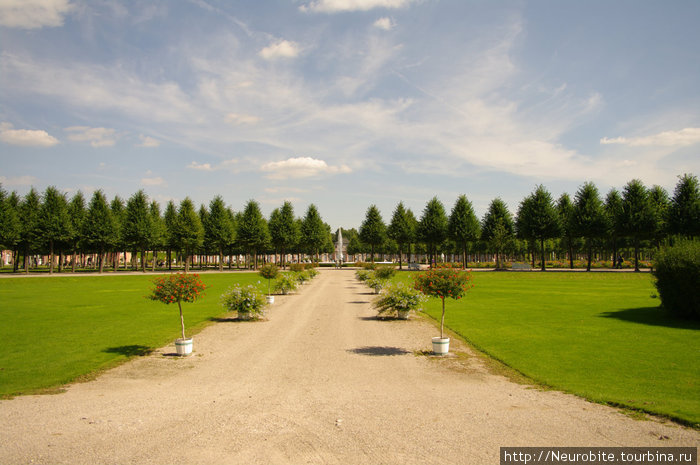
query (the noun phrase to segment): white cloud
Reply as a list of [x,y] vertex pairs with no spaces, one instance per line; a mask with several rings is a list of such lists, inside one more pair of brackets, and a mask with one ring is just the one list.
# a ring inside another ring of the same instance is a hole
[[140,137],[141,143],[137,145],[140,147],[151,148],[157,147],[160,145],[160,141],[152,137],[143,135],[140,135]]
[[700,142],[700,128],[686,128],[676,131],[667,131],[648,136],[627,138],[623,137],[609,138],[605,137],[600,139],[600,143],[604,145],[618,144],[636,147],[656,146],[671,147],[680,147],[692,145]]
[[30,186],[34,185],[38,183],[38,179],[33,176],[27,175],[23,176],[9,178],[4,176],[0,176],[0,184],[7,186]]
[[259,53],[261,57],[267,60],[272,60],[280,58],[296,58],[299,54],[300,50],[297,44],[293,42],[285,40],[280,40],[262,49]]
[[11,145],[41,147],[50,147],[59,143],[58,140],[43,130],[12,129],[12,125],[8,123],[2,123],[0,126],[0,141]]
[[225,118],[226,122],[236,125],[255,124],[259,122],[260,118],[256,116],[250,115],[242,115],[233,113],[229,113]]
[[50,27],[62,26],[64,21],[64,16],[71,11],[73,7],[68,0],[2,0],[0,3],[0,25],[8,27],[27,29],[34,29],[41,28],[45,26]]
[[273,162],[266,163],[260,167],[261,171],[269,173],[266,178],[273,179],[302,178],[328,174],[350,173],[351,169],[347,165],[335,166],[329,166],[324,160],[316,159],[309,157],[298,157],[296,158],[289,158],[283,161]]
[[382,17],[377,20],[373,23],[374,27],[384,30],[390,31],[395,25],[391,18],[387,17]]
[[321,12],[326,13],[332,13],[354,11],[366,11],[378,8],[401,8],[407,6],[415,0],[317,0],[305,5],[300,6],[301,11]]
[[211,164],[207,163],[205,163],[201,164],[194,161],[192,161],[190,165],[187,166],[188,170],[189,169],[204,171],[213,171]]
[[146,186],[166,186],[167,184],[163,178],[161,177],[153,177],[151,178],[142,178],[141,181],[141,185]]
[[81,142],[90,142],[91,146],[96,148],[103,147],[110,147],[115,145],[116,141],[116,131],[113,129],[101,127],[94,128],[83,126],[67,127],[65,130],[68,134],[68,139],[72,141]]

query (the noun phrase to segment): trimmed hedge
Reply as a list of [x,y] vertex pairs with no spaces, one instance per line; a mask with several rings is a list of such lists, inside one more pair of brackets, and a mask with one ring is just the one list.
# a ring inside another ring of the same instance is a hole
[[657,288],[664,308],[673,314],[686,318],[700,319],[700,265],[700,241],[694,240],[685,240],[665,249],[658,254],[653,273],[657,280],[655,284]]

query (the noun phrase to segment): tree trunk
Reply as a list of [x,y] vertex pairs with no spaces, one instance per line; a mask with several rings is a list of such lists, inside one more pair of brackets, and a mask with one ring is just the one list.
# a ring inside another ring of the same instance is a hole
[[55,241],[51,240],[49,241],[50,245],[50,250],[49,269],[49,273],[53,275],[54,269],[54,242]]
[[156,268],[157,256],[157,250],[154,249],[153,252],[152,272],[155,272]]
[[146,251],[145,250],[141,250],[140,254],[141,256],[141,266],[142,272],[146,273],[146,262],[145,255]]
[[181,303],[178,299],[178,305],[180,314],[181,326],[182,334],[182,338],[183,340],[186,339],[185,334],[185,330],[183,313],[182,310]]
[[541,271],[545,271],[546,270],[545,259],[545,255],[544,238],[541,238],[541,252],[542,260],[541,267]]
[[77,255],[77,253],[75,249],[73,250],[72,259],[72,264],[71,262],[72,268],[72,273],[75,273],[76,269]]
[[639,266],[639,242],[637,238],[635,236],[634,241],[634,251],[635,263],[635,267],[634,272],[639,272],[640,271]]
[[19,249],[15,249],[13,252],[13,273],[17,273],[18,272],[19,260]]
[[171,248],[167,248],[167,256],[166,258],[168,262],[168,270],[171,271],[172,269],[172,252]]
[[467,246],[465,241],[463,244],[463,251],[462,249],[463,254],[463,258],[462,269],[466,269],[467,267]]
[[185,273],[186,275],[189,271],[190,263],[190,255],[187,251],[185,254]]
[[445,298],[443,297],[441,298],[442,302],[442,307],[441,326],[441,338],[444,338],[444,328],[445,308]]
[[105,258],[105,253],[101,248],[99,258],[99,273],[103,273],[103,270]]
[[219,270],[220,272],[223,271],[223,247],[220,246],[219,249]]
[[587,267],[587,271],[590,272],[591,271],[592,253],[592,244],[590,240],[588,242],[588,250]]

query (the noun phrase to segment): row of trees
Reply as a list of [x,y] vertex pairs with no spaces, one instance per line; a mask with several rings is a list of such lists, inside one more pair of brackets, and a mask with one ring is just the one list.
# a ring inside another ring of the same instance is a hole
[[[517,213],[513,216],[500,198],[494,199],[480,222],[466,196],[459,196],[448,216],[442,203],[435,197],[427,203],[419,220],[402,202],[397,205],[388,226],[376,206],[370,206],[359,230],[344,229],[348,255],[370,252],[373,261],[376,252],[397,254],[402,265],[404,254],[414,251],[428,255],[430,262],[437,262],[439,254],[457,252],[466,266],[468,252],[481,251],[495,255],[497,268],[503,265],[504,255],[529,251],[534,266],[536,252],[541,258],[541,268],[545,268],[546,247],[565,253],[572,268],[575,256],[584,253],[589,271],[594,253],[602,249],[614,259],[621,247],[634,248],[635,269],[639,269],[639,249],[659,247],[672,236],[695,238],[700,234],[700,188],[696,176],[687,174],[679,178],[672,198],[660,186],[646,188],[640,180],[632,180],[620,192],[613,189],[603,199],[593,183],[584,183],[572,198],[565,193],[555,201],[545,187],[539,186],[520,203]],[[158,202],[148,200],[143,191],[138,191],[125,202],[117,196],[109,203],[101,190],[96,191],[87,205],[80,191],[70,199],[53,187],[49,187],[41,196],[33,189],[21,199],[15,191],[9,194],[0,187],[0,248],[12,250],[15,272],[22,259],[25,272],[30,268],[30,257],[37,254],[49,255],[50,273],[54,267],[54,255],[72,254],[72,268],[87,254],[95,254],[100,272],[109,260],[116,269],[122,252],[132,252],[132,267],[136,268],[136,255],[140,253],[142,270],[146,265],[146,251],[153,251],[153,269],[158,252],[165,252],[170,267],[173,251],[183,257],[188,271],[192,255],[218,256],[218,266],[222,270],[227,255],[230,267],[234,256],[246,254],[246,264],[251,263],[257,268],[259,256],[280,254],[279,263],[289,254],[303,254],[318,257],[320,253],[333,253],[336,238],[314,205],[310,205],[303,218],[296,218],[291,202],[286,202],[265,219],[257,202],[250,200],[242,211],[234,213],[219,195],[197,211],[189,197],[176,206],[171,200],[162,215]]]
[[617,256],[620,245],[630,245],[634,250],[635,270],[639,270],[639,250],[642,245],[657,247],[673,235],[694,238],[700,234],[700,191],[697,177],[687,174],[680,178],[672,198],[659,185],[647,189],[640,180],[632,180],[620,192],[613,188],[603,200],[594,183],[584,183],[572,199],[566,192],[555,201],[545,187],[540,185],[521,202],[515,217],[510,213],[505,203],[499,198],[493,200],[481,222],[476,216],[470,201],[464,196],[459,196],[448,217],[442,203],[436,198],[431,199],[425,207],[420,220],[400,202],[397,206],[387,227],[376,205],[370,206],[357,238],[351,238],[349,253],[369,249],[373,260],[375,251],[393,241],[396,245],[401,263],[404,252],[415,244],[422,244],[432,263],[437,262],[438,252],[458,251],[466,266],[468,250],[487,250],[496,255],[496,266],[501,267],[504,252],[513,251],[516,239],[524,241],[531,252],[533,263],[536,249],[541,257],[541,269],[545,269],[545,242],[557,239],[565,250],[572,268],[575,254],[582,249],[587,257],[587,269],[590,270],[595,247],[607,242],[614,261]]
[[287,253],[318,255],[323,252],[332,252],[334,248],[329,224],[324,223],[317,209],[312,203],[303,218],[295,218],[292,203],[287,202],[273,211],[269,219],[264,218],[256,201],[250,200],[241,212],[234,213],[218,195],[207,206],[202,205],[197,212],[192,201],[187,197],[177,207],[171,200],[162,215],[158,202],[150,201],[142,190],[138,191],[125,202],[117,196],[109,203],[101,190],[94,192],[87,206],[83,194],[79,192],[70,199],[53,187],[49,187],[41,196],[33,189],[22,199],[14,191],[8,195],[0,186],[0,248],[13,251],[13,261],[16,272],[22,259],[25,272],[29,270],[31,256],[38,254],[49,255],[49,272],[53,274],[55,255],[59,256],[59,268],[64,263],[63,254],[71,254],[72,270],[87,255],[96,255],[98,269],[102,273],[109,256],[115,269],[119,266],[120,252],[131,252],[132,267],[136,269],[137,255],[141,256],[141,268],[145,272],[147,251],[153,251],[152,267],[155,269],[158,252],[166,252],[168,267],[172,264],[173,250],[184,258],[185,271],[189,271],[192,256],[196,254],[205,256],[218,255],[218,269],[223,269],[225,255],[229,257],[229,266],[233,255],[246,254],[246,263],[253,263],[257,269],[259,254],[280,250],[282,262]]

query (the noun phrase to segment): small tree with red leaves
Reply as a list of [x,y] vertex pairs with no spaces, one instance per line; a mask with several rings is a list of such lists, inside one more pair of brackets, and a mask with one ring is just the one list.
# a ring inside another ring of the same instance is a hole
[[441,336],[443,339],[444,329],[445,307],[445,298],[451,298],[457,300],[461,299],[473,286],[471,273],[468,271],[464,271],[448,266],[441,266],[429,270],[416,276],[415,278],[414,287],[426,295],[433,297],[439,297],[442,301]]
[[182,339],[186,339],[185,332],[184,319],[181,304],[183,302],[194,302],[204,295],[205,286],[197,274],[189,274],[179,273],[177,274],[172,274],[166,277],[163,276],[155,278],[153,282],[154,286],[148,298],[154,300],[162,302],[166,304],[177,303],[179,308],[182,334]]

